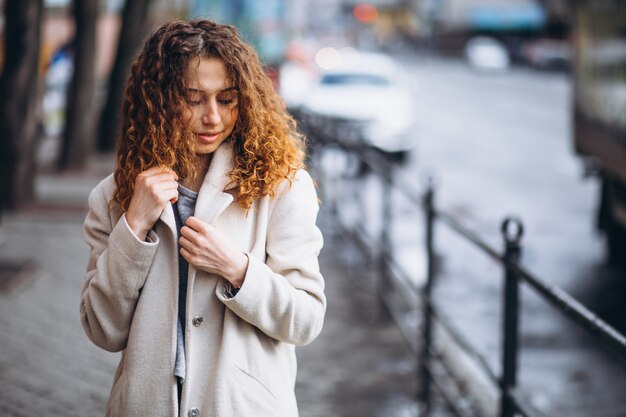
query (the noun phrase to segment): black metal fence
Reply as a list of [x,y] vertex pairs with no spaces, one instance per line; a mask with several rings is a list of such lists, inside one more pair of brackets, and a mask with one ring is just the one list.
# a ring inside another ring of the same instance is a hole
[[[435,387],[455,414],[464,417],[478,414],[472,405],[458,399],[463,387],[451,388],[449,381],[454,379],[453,373],[439,357],[433,338],[435,326],[441,326],[496,387],[499,393],[499,417],[521,416],[537,417],[542,415],[524,397],[517,384],[519,339],[520,285],[526,285],[548,303],[588,331],[619,360],[626,362],[626,337],[598,317],[565,291],[535,276],[524,268],[519,262],[524,231],[522,221],[513,217],[504,219],[501,226],[503,245],[501,250],[492,247],[450,215],[436,206],[434,182],[429,181],[424,192],[419,192],[393,174],[393,166],[377,153],[353,147],[346,148],[332,141],[332,137],[324,136],[313,154],[312,166],[318,168],[326,150],[344,152],[356,161],[357,167],[350,170],[351,174],[341,179],[342,184],[357,187],[357,179],[365,170],[374,173],[383,185],[381,204],[382,228],[376,244],[370,246],[361,225],[343,225],[337,222],[341,232],[357,243],[378,267],[378,294],[385,315],[394,319],[417,356],[419,369],[417,377],[420,385],[418,396],[424,416],[430,412],[432,398],[431,387]],[[436,229],[444,225],[501,265],[504,288],[501,300],[503,311],[502,323],[501,374],[497,375],[488,362],[447,318],[432,296],[437,278],[437,255],[435,249]],[[391,251],[391,228],[393,212],[391,193],[394,188],[410,201],[416,211],[421,208],[425,219],[426,283],[420,287],[408,279],[394,260]],[[403,327],[401,316],[396,310],[395,302],[389,298],[389,289],[394,282],[400,284],[404,293],[420,301],[418,334],[410,335]],[[325,183],[323,172],[318,172],[322,198],[328,198],[324,192],[325,188],[338,185]],[[342,208],[335,201],[326,201],[338,217]]]

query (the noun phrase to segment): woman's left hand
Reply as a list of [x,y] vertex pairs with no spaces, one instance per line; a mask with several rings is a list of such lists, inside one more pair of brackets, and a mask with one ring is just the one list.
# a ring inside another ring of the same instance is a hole
[[180,242],[182,247],[180,251],[183,257],[192,265],[207,272],[222,276],[230,282],[235,288],[239,288],[243,283],[248,264],[248,258],[228,237],[211,225],[192,216],[187,219],[186,226],[181,227],[181,235]]

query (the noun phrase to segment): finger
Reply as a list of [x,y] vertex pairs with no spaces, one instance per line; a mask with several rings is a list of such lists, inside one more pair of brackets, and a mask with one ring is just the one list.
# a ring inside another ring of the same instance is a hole
[[161,174],[164,175],[170,175],[177,180],[179,179],[179,178],[176,172],[170,168],[164,168]]
[[165,190],[160,192],[159,195],[159,200],[163,202],[170,201],[170,202],[174,202],[178,200],[178,191],[175,189],[168,189],[170,190]]
[[189,251],[193,248],[193,246],[192,242],[188,239],[186,237],[182,236],[179,240],[180,243],[182,247]]
[[162,191],[177,190],[178,190],[178,186],[179,184],[175,181],[171,180],[173,181],[168,181],[160,182],[156,184],[153,185],[154,189],[160,192]]
[[167,173],[171,174],[177,178],[178,180],[178,176],[177,174],[172,168],[168,167],[162,167],[162,171],[165,173]]
[[163,167],[159,166],[156,166],[149,168],[139,173],[138,176],[142,176],[146,177],[155,175],[163,172]]
[[180,251],[181,255],[190,263],[191,263],[191,253],[187,250],[185,248],[181,248]]
[[196,266],[196,265],[195,261],[198,260],[193,256],[191,252],[184,248],[181,248],[180,251],[181,254],[189,264]]
[[197,231],[207,232],[210,228],[209,224],[193,216],[191,216],[186,220],[186,225],[193,229]]
[[160,200],[165,201],[166,195],[170,195],[170,198],[172,198],[172,193],[174,197],[178,198],[178,187],[176,182],[172,181],[173,182],[166,182],[153,185],[148,188],[149,192],[154,196]]
[[181,235],[182,236],[186,238],[188,240],[196,244],[198,243],[199,233],[191,228],[187,226],[183,226],[180,231]]
[[170,196],[171,197],[167,198],[170,202],[173,198],[174,201],[178,201],[179,195],[178,190],[175,188],[169,188],[171,189],[166,189],[159,192],[159,195],[163,197],[162,198],[164,201],[166,199],[166,195],[166,194]]
[[159,175],[147,176],[138,176],[135,181],[135,186],[138,188],[148,188],[156,185],[160,185],[162,183],[172,183],[172,184],[176,183],[176,179],[169,174],[157,174]]
[[159,166],[159,173],[162,174],[169,174],[175,176],[177,179],[178,177],[176,173],[172,168],[165,166]]
[[145,177],[146,181],[149,183],[154,183],[167,182],[171,181],[176,182],[177,178],[176,174],[172,173],[159,173],[151,176]]
[[178,179],[178,177],[176,173],[171,168],[160,166],[157,166],[150,168],[143,171],[137,176],[142,177],[151,177],[161,175],[170,175]]

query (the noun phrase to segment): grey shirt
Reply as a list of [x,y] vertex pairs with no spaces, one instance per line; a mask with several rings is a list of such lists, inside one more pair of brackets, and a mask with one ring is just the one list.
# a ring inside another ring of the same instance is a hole
[[[185,355],[184,346],[185,318],[187,287],[189,265],[185,258],[180,254],[181,246],[179,242],[178,247],[179,251],[178,255],[179,259],[179,292],[178,296],[179,304],[178,313],[177,350],[174,374],[183,384],[185,377]],[[188,218],[194,214],[198,193],[186,188],[179,184],[178,189],[178,201],[173,204],[178,236],[181,236],[180,230],[185,224]]]

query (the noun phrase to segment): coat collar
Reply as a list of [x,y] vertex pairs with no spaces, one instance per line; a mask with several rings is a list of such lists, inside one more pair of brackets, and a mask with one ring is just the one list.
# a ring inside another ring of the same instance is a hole
[[[232,189],[235,185],[230,179],[228,175],[234,167],[234,147],[231,140],[223,143],[214,153],[206,175],[199,191],[194,216],[210,224],[214,224],[221,213],[233,202],[234,197],[225,190]],[[167,224],[176,236],[176,226],[172,203],[167,204],[160,217],[163,222]]]
[[221,213],[232,203],[234,199],[232,195],[225,190],[235,187],[228,175],[233,168],[234,162],[234,150],[232,140],[224,143],[215,151],[203,183],[200,188],[194,216],[210,224],[214,224]]

